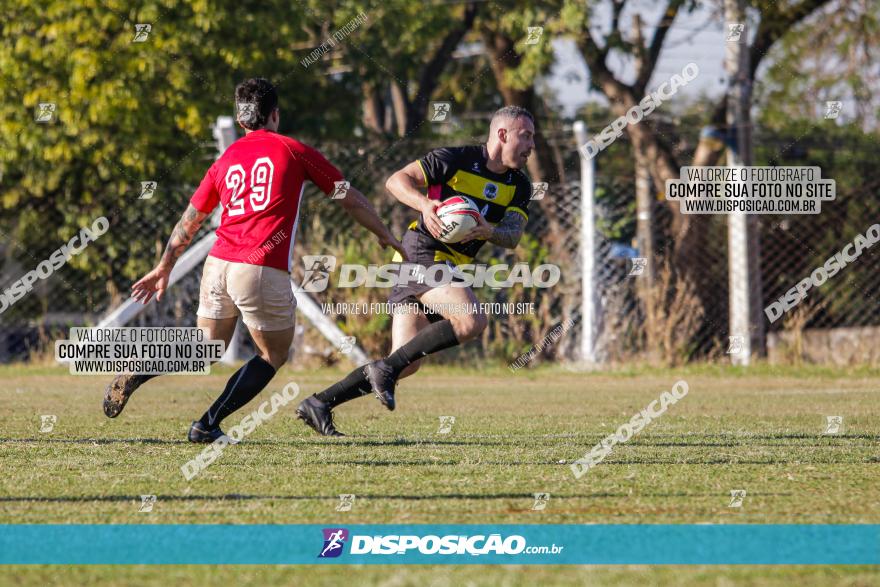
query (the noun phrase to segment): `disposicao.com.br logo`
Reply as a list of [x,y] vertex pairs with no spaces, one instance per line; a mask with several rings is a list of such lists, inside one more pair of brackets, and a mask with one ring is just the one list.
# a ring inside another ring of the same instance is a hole
[[[343,264],[339,266],[336,288],[391,288],[395,286],[406,286],[413,283],[426,284],[433,288],[449,285],[456,287],[472,287],[511,288],[518,285],[528,288],[551,288],[561,280],[561,270],[556,264],[540,264],[533,268],[528,263],[518,263],[511,265],[505,263],[488,265],[468,263],[454,266],[451,262],[439,262],[429,267],[408,262],[379,265]],[[303,255],[304,271],[301,287],[302,291],[314,293],[325,291],[330,284],[330,277],[337,269],[337,258],[332,255]]]
[[338,557],[342,554],[345,543],[349,536],[348,530],[343,528],[327,528],[322,530],[324,536],[324,540],[322,549],[318,556],[320,558],[334,558]]
[[344,528],[323,529],[323,546],[318,558],[338,557],[344,550],[345,543],[350,540],[349,555],[404,555],[411,554],[434,555],[526,555],[533,554],[537,555],[560,554],[564,547],[555,545],[529,546],[522,535],[504,535],[494,533],[487,535],[363,535],[351,534]]

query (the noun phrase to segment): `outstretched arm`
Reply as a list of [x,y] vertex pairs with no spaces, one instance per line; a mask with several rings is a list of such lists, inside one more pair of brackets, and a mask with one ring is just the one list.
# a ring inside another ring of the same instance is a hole
[[200,227],[207,214],[198,210],[190,204],[173,230],[160,261],[155,268],[132,286],[132,297],[144,304],[148,303],[155,293],[160,302],[168,285],[171,271],[178,259],[189,245]]
[[190,204],[175,227],[169,240],[159,264],[167,266],[169,270],[173,267],[178,259],[189,245],[200,227],[207,214],[198,210]]

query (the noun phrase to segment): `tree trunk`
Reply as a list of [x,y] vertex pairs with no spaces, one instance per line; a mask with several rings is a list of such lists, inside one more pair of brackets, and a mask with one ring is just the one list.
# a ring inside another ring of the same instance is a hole
[[[518,67],[522,59],[521,55],[516,52],[513,39],[501,33],[483,29],[483,39],[491,60],[491,66],[496,84],[505,104],[523,107],[537,117],[537,101],[533,85],[523,89],[514,88],[509,82],[507,72]],[[539,182],[557,183],[559,179],[558,167],[554,158],[553,153],[540,128],[536,128],[535,152],[528,162],[528,170],[532,181]]]
[[396,80],[390,80],[391,100],[398,136],[402,137],[406,136],[410,127],[409,118],[410,112],[405,90],[401,88]]
[[452,60],[452,55],[465,36],[472,28],[479,10],[479,3],[471,2],[466,5],[460,26],[448,32],[434,53],[425,64],[420,73],[417,82],[415,95],[410,100],[405,90],[401,89],[402,100],[406,105],[406,124],[400,136],[409,136],[425,123],[429,101],[440,82],[441,75]]
[[380,134],[384,132],[384,105],[380,95],[375,86],[371,84],[362,83],[363,99],[362,123],[367,130]]

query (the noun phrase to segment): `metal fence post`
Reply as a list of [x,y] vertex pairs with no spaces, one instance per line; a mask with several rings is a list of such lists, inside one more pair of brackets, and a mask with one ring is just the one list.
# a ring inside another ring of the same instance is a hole
[[573,130],[579,148],[581,185],[581,194],[580,252],[582,289],[581,304],[581,337],[580,360],[588,364],[594,364],[596,360],[595,336],[596,332],[595,263],[596,250],[595,241],[595,196],[594,163],[592,159],[587,157],[580,147],[586,144],[588,140],[586,124],[579,120],[574,123]]
[[[763,338],[762,317],[757,310],[761,303],[761,288],[756,221],[745,213],[734,212],[728,218],[729,335],[740,338],[731,340],[730,352],[732,364],[749,365],[754,346],[761,349]],[[728,39],[725,56],[725,66],[731,82],[728,98],[727,121],[733,145],[728,149],[728,167],[743,167],[751,164],[751,134],[749,111],[751,96],[749,74],[748,31],[744,28],[746,23],[745,0],[724,0],[725,17],[728,23],[741,25],[743,29],[737,39]]]

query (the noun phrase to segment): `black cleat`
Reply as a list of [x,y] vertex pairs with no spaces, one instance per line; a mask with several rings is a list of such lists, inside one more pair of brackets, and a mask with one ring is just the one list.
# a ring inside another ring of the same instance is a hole
[[188,434],[188,441],[194,443],[211,444],[217,440],[225,437],[228,444],[238,444],[238,442],[229,437],[217,426],[211,429],[207,429],[198,421],[194,421],[192,424]]
[[336,436],[340,437],[345,435],[336,429],[333,422],[333,418],[332,409],[324,402],[313,395],[307,398],[300,403],[296,410],[297,416],[318,433],[325,436]]
[[383,360],[379,360],[364,366],[364,373],[374,393],[379,400],[389,411],[393,411],[396,405],[395,400],[395,388],[397,380],[397,375],[391,367],[386,364]]
[[103,402],[103,410],[106,416],[110,418],[114,418],[120,414],[131,396],[138,387],[148,379],[141,375],[125,374],[118,374],[108,386],[106,390]]

